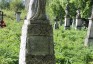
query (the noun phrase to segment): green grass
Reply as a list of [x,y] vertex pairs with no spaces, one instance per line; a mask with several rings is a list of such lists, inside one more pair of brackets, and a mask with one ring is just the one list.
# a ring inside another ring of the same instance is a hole
[[[19,51],[20,47],[19,49],[20,46],[19,44],[20,44],[21,28],[22,28],[23,20],[22,20],[19,22],[16,21],[15,17],[14,12],[6,10],[3,10],[5,15],[4,18],[5,24],[6,22],[6,27],[4,28],[0,28],[0,64],[18,64],[18,59]],[[23,19],[23,17],[20,18]]]
[[88,48],[84,47],[84,41],[86,36],[87,30],[84,29],[80,30],[70,29],[72,30],[64,30],[63,26],[58,29],[60,30],[54,30],[54,36],[55,48],[55,52],[56,60],[57,64],[88,64],[90,61],[91,59],[92,61],[93,57],[90,55],[93,55],[93,53],[90,52],[92,51],[93,52],[92,48]]
[[[80,30],[73,30],[75,29],[68,30],[64,30],[63,26],[62,26],[57,30],[53,30],[54,42],[55,50],[56,64],[93,64],[93,52],[92,48],[84,47],[84,40],[87,32],[88,31],[84,29]],[[13,12],[9,10],[3,10],[5,15],[4,17],[4,21],[5,21],[7,26],[4,28],[0,28],[0,64],[18,64],[18,57],[19,55],[20,43],[21,29],[23,24],[23,20],[22,20],[19,22],[16,21],[15,17],[14,12]],[[24,19],[25,15],[26,15],[24,10],[23,12],[22,10],[21,19]]]

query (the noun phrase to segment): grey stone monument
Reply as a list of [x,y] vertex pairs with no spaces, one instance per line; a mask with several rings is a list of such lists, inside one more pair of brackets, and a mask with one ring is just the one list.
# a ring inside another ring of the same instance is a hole
[[87,36],[86,36],[84,45],[87,46],[93,46],[93,5],[92,7],[92,13],[90,18],[89,19],[89,24],[87,34]]
[[20,47],[19,60],[19,64],[55,64],[54,48],[53,37],[53,32],[52,25],[50,25],[50,23],[47,17],[46,16],[45,10],[46,0],[30,0],[29,7],[28,11],[29,10],[27,15],[27,19],[26,19],[22,28],[21,42]]
[[16,12],[16,21],[20,21],[20,16],[21,12]]
[[65,29],[70,29],[70,21],[69,10],[69,6],[67,2],[65,12],[66,13],[65,17],[65,21],[64,25]]
[[75,12],[77,12],[76,19],[76,29],[81,29],[82,25],[81,14],[80,13],[80,9],[79,9]]

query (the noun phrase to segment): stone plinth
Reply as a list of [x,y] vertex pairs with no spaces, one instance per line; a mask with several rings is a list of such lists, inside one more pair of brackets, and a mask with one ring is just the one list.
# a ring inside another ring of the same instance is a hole
[[55,64],[54,48],[53,37],[53,32],[52,25],[50,25],[49,20],[32,20],[28,21],[28,23],[25,22],[22,29],[21,44],[20,49],[19,60],[19,64]]
[[80,18],[76,18],[76,29],[81,29],[82,25],[82,22]]
[[89,21],[89,25],[86,38],[85,37],[85,41],[84,45],[87,46],[93,46],[93,22],[91,18]]
[[70,18],[69,17],[65,17],[65,20],[64,29],[70,29]]

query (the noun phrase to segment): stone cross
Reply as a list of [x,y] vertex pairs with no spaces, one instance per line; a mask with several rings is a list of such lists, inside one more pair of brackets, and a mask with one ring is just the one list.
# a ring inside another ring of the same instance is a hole
[[21,42],[20,47],[19,60],[19,64],[55,64],[54,48],[53,37],[53,29],[51,24],[50,26],[50,23],[47,17],[46,16],[45,8],[46,2],[46,0],[30,0],[29,7],[27,15],[27,18],[24,22],[22,29]]

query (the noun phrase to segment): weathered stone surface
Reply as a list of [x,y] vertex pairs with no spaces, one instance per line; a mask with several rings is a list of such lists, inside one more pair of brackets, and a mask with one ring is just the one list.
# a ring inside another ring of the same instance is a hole
[[32,23],[28,25],[27,36],[26,42],[27,40],[26,45],[26,64],[55,64],[54,50],[53,37],[53,31],[51,30],[53,30],[51,25],[50,24],[45,22],[45,23],[41,21],[41,22],[36,23],[32,22]]
[[29,36],[33,35],[34,36],[36,35],[39,36],[37,35],[42,36],[53,36],[52,33],[53,35],[52,30],[52,25],[44,24],[32,24],[27,26],[29,27],[28,30],[28,34]]
[[55,59],[53,55],[46,55],[44,56],[40,55],[34,56],[36,55],[27,55],[26,63],[29,64],[55,64],[54,59]]
[[20,46],[19,61],[19,64],[26,64],[26,44],[27,32],[28,26],[27,28],[28,22],[28,20],[24,20],[24,23],[22,29],[21,41]]
[[77,17],[76,22],[76,29],[81,29],[82,25],[82,23],[81,19],[78,19]]
[[[53,41],[52,43],[53,38],[52,37],[42,36],[31,36],[27,38],[27,47],[26,45],[27,49],[27,54],[36,55],[45,55],[54,54],[53,47]],[[52,50],[51,51],[51,49],[52,49]]]
[[70,29],[70,18],[65,18],[65,24],[64,25],[65,29]]

